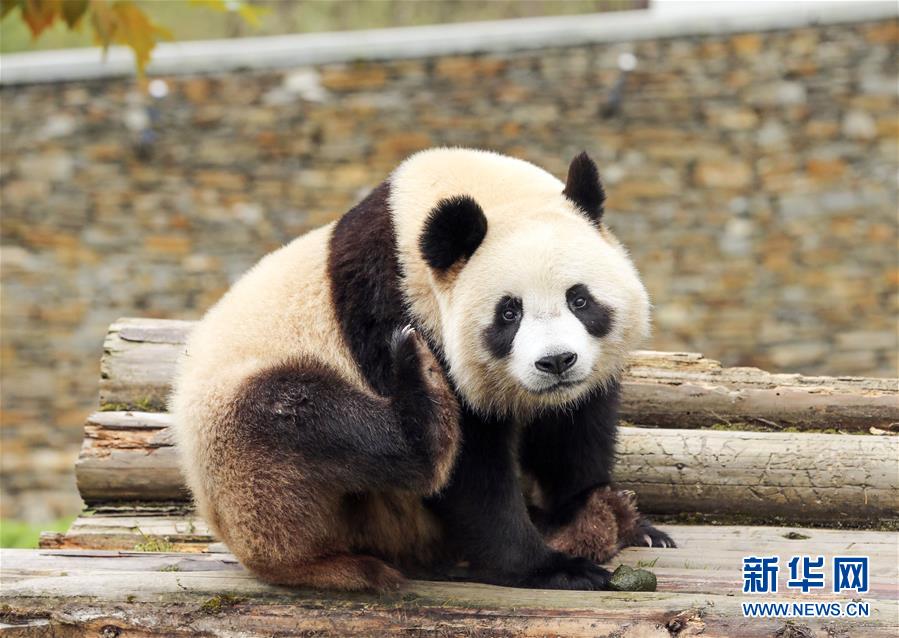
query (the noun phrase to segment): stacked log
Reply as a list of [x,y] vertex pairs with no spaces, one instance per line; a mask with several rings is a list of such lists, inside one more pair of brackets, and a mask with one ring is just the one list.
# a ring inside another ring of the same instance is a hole
[[[728,368],[697,353],[635,352],[622,385],[622,418],[628,425],[622,427],[615,478],[622,487],[636,491],[643,511],[656,514],[690,513],[743,516],[760,521],[781,518],[792,521],[855,523],[895,517],[899,506],[899,437],[889,435],[899,429],[899,386],[896,379],[809,377],[793,374],[772,374],[753,368]],[[193,323],[151,319],[122,319],[112,325],[104,345],[99,411],[89,418],[76,471],[81,496],[90,507],[125,501],[146,503],[183,502],[189,498],[178,470],[169,414],[164,412],[176,363]]]

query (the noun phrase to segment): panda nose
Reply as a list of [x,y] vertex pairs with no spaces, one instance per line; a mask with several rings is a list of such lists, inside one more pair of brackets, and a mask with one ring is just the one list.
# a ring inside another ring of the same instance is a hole
[[542,372],[559,375],[572,367],[575,363],[577,359],[577,354],[570,352],[565,352],[560,354],[547,356],[538,359],[535,363],[536,368]]

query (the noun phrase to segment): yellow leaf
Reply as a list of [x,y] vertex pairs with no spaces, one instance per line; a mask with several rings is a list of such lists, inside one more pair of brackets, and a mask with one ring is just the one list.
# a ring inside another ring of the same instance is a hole
[[90,4],[91,14],[91,23],[93,27],[94,37],[95,42],[103,47],[104,51],[108,48],[113,41],[117,27],[117,19],[106,0],[91,0]]
[[171,32],[153,23],[147,15],[138,7],[130,1],[118,2],[111,7],[116,20],[117,27],[113,37],[114,41],[129,46],[133,51],[135,56],[138,75],[142,77],[153,50],[160,39],[171,39]]
[[226,12],[230,10],[225,0],[190,0],[191,4],[199,5],[219,11]]
[[268,12],[268,8],[251,5],[243,1],[238,7],[237,11],[244,21],[254,27],[258,27],[260,25],[261,17]]
[[254,27],[258,27],[260,23],[261,17],[268,13],[269,8],[254,5],[242,0],[191,0],[191,4],[197,5],[223,12],[237,12],[245,22]]
[[33,38],[37,38],[45,29],[52,25],[57,16],[59,8],[59,4],[57,0],[24,0],[24,4],[22,4],[22,16],[29,28]]

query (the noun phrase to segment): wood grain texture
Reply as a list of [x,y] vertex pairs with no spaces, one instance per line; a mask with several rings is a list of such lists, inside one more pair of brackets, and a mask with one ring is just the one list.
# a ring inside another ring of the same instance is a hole
[[[269,636],[273,635],[360,636],[416,635],[447,636],[557,636],[612,635],[625,637],[716,636],[772,636],[786,624],[782,619],[746,619],[741,615],[740,556],[722,557],[724,566],[715,570],[704,564],[652,568],[659,575],[659,591],[648,593],[574,592],[513,589],[474,584],[411,581],[398,593],[384,596],[324,594],[263,585],[243,570],[229,554],[167,554],[111,552],[2,550],[0,557],[4,636],[46,635],[77,636],[117,635],[152,636]],[[870,619],[802,620],[816,635],[894,636],[897,628],[896,574],[875,576],[876,587],[863,598],[871,604]],[[781,593],[774,598],[779,601],[846,600],[831,594],[798,595]],[[653,554],[678,554],[679,550],[633,550],[629,560],[652,560]],[[818,551],[812,541],[795,541],[798,554]]]
[[178,467],[176,451],[170,429],[171,419],[167,413],[102,412],[90,415],[85,426],[85,436],[75,467],[76,481],[83,500],[88,504],[106,500],[144,500],[148,501],[187,500],[189,495]]
[[[638,564],[651,565],[664,591],[739,593],[739,571],[732,568],[740,565],[743,555],[792,555],[810,550],[829,558],[836,555],[866,555],[872,557],[870,596],[878,598],[899,597],[899,543],[899,532],[815,529],[797,527],[751,526],[659,525],[677,541],[678,548],[626,548],[607,564],[610,569],[622,564],[634,566]],[[42,541],[43,549],[90,550],[119,550],[127,553],[152,543],[169,553],[152,554],[158,557],[160,569],[176,562],[180,571],[193,570],[195,564],[189,556],[196,556],[198,561],[208,560],[209,554],[227,554],[227,548],[211,537],[205,523],[192,513],[154,515],[146,511],[139,515],[96,514],[79,517],[66,534],[47,534]],[[229,555],[222,559],[238,569],[236,561]],[[114,560],[119,553],[104,555],[104,561]],[[179,552],[177,559],[169,557],[170,552]],[[779,574],[785,582],[787,571]],[[91,569],[99,568],[95,559]]]
[[[808,429],[833,429],[865,431],[872,427],[899,430],[899,380],[839,377],[806,377],[795,374],[772,374],[753,368],[727,368],[699,354],[638,351],[632,354],[632,366],[623,380],[622,418],[632,423],[677,428],[691,428],[718,425]],[[164,411],[175,365],[193,322],[125,317],[111,325],[105,341],[101,366],[100,399],[101,409],[137,409],[145,411]]]
[[[899,506],[899,437],[641,428],[622,427],[619,439],[619,458],[614,477],[622,487],[636,491],[641,509],[648,513],[727,513],[769,518],[778,515],[792,521],[815,521],[847,522],[896,516]],[[76,465],[76,480],[83,499],[89,504],[118,500],[175,501],[187,499],[170,434],[168,413],[100,412],[88,418],[83,446]]]
[[676,514],[680,512],[725,513],[783,517],[795,521],[826,521],[831,523],[878,518],[896,517],[899,510],[899,438],[892,436],[861,436],[823,434],[622,428],[615,477],[620,486],[637,492],[641,509],[653,513]]

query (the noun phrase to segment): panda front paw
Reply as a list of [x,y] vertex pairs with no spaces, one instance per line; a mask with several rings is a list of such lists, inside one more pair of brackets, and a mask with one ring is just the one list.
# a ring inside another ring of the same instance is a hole
[[644,519],[639,522],[639,523],[628,540],[627,545],[641,547],[668,548],[675,548],[677,546],[673,539],[665,532],[660,530]]
[[390,344],[391,353],[393,361],[393,369],[397,382],[410,375],[415,376],[419,372],[420,363],[418,342],[420,338],[413,326],[409,324],[394,331]]
[[454,395],[439,362],[432,352],[426,340],[414,326],[408,324],[394,332],[391,342],[391,351],[393,359],[394,379],[396,391],[419,388],[423,383],[425,392],[435,400]]
[[531,574],[522,582],[521,586],[529,588],[566,590],[573,590],[592,591],[608,589],[611,576],[611,572],[584,558],[569,556],[559,553],[553,555],[548,563]]
[[459,445],[459,412],[458,403],[440,364],[430,349],[424,337],[410,324],[395,331],[391,345],[394,371],[394,405],[407,436],[428,474],[424,492],[435,493],[447,482]]

